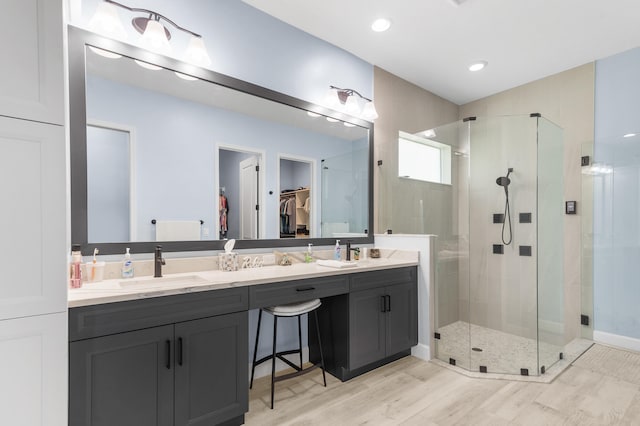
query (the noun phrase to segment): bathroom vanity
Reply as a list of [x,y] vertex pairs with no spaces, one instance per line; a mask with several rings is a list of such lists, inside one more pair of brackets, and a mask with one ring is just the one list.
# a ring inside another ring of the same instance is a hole
[[[417,260],[372,259],[352,268],[334,269],[311,264],[296,264],[288,267],[276,266],[233,272],[207,271],[194,275],[177,274],[166,281],[166,288],[158,287],[151,278],[139,280],[139,288],[120,288],[120,280],[105,281],[94,288],[88,285],[78,291],[70,291],[69,312],[70,386],[69,425],[137,424],[183,425],[242,424],[248,407],[248,310],[321,297],[323,302],[319,315],[327,370],[342,380],[346,380],[410,353],[410,348],[417,343]],[[310,361],[318,359],[317,341],[309,336]],[[181,275],[188,285],[180,285]]]

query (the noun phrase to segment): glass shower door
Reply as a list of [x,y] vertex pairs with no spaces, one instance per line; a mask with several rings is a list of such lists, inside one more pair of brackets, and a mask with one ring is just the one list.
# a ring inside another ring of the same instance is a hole
[[470,249],[469,274],[470,370],[480,372],[510,374],[536,374],[537,370],[536,223],[536,132],[537,118],[526,115],[485,118],[479,118],[471,123],[471,156],[469,196],[469,231]]
[[561,128],[544,118],[538,118],[538,184],[538,213],[537,217],[538,227],[538,334],[539,372],[542,373],[558,361],[563,350],[565,339],[563,254],[564,254],[563,238],[557,238],[563,235],[564,212],[563,207],[563,132]]

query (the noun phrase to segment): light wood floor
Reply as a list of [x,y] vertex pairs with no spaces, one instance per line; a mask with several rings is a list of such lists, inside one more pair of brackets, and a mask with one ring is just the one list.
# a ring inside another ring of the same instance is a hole
[[256,381],[250,395],[250,407],[245,419],[248,426],[285,425],[419,425],[424,426],[449,425],[640,425],[640,354],[595,345],[550,384],[469,378],[448,369],[410,356],[344,383],[327,374],[327,388],[323,388],[320,370],[298,378],[276,383],[275,410],[269,409],[270,395],[269,378],[262,378]]

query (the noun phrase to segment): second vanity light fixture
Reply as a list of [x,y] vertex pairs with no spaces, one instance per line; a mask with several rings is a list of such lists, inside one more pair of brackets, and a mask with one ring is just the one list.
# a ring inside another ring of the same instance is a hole
[[[341,88],[331,85],[327,94],[326,105],[334,109],[344,111],[344,112],[353,116],[360,117],[368,121],[373,121],[379,117],[372,100],[365,97],[355,90],[346,88]],[[364,101],[364,105],[361,107],[360,103]]]
[[191,37],[183,58],[186,61],[192,64],[205,67],[211,64],[211,60],[208,54],[201,35],[178,25],[170,19],[159,13],[146,9],[130,7],[111,0],[103,0],[89,24],[92,29],[114,38],[126,38],[126,33],[119,19],[116,7],[122,8],[131,12],[144,14],[146,16],[138,16],[133,18],[131,23],[135,30],[141,34],[141,45],[147,49],[165,55],[171,53],[171,33],[164,23],[168,24],[174,28],[190,35]]

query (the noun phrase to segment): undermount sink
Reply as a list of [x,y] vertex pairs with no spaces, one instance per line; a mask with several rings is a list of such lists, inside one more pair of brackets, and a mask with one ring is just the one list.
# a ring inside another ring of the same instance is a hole
[[148,278],[136,280],[124,280],[119,283],[122,288],[143,288],[147,289],[154,288],[161,288],[169,286],[185,286],[202,284],[206,284],[208,281],[197,275],[190,275],[186,276],[165,277],[157,278]]

